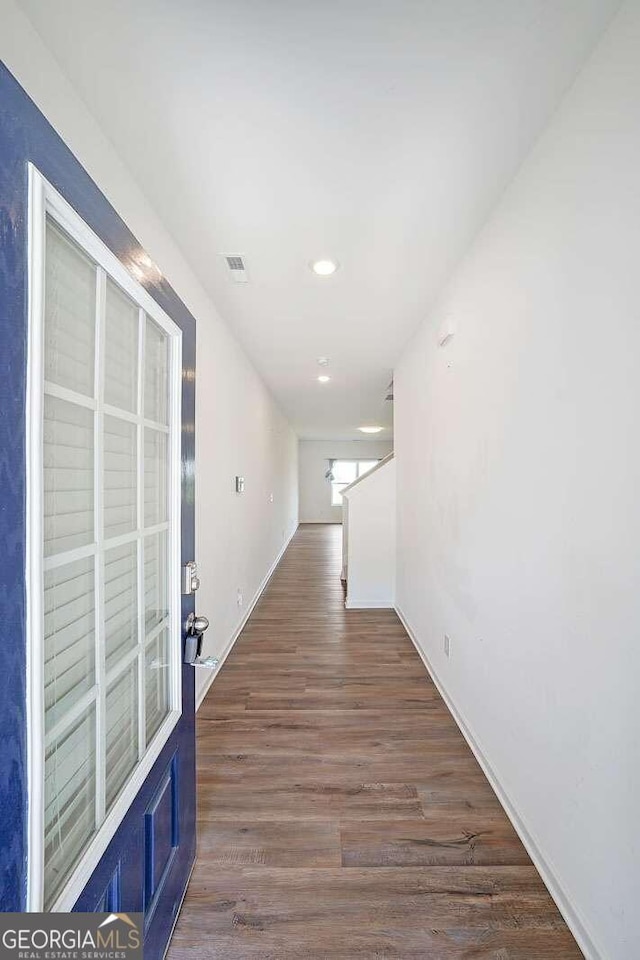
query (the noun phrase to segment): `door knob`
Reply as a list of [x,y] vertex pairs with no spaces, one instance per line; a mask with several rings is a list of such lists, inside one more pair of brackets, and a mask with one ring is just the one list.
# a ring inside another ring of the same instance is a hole
[[194,616],[190,629],[192,634],[197,635],[201,635],[207,630],[209,626],[209,622],[208,618],[201,616]]
[[196,616],[195,613],[190,613],[185,623],[185,631],[186,635],[185,644],[185,655],[184,659],[186,663],[194,664],[200,656],[202,650],[203,634],[209,626],[209,620],[203,616]]

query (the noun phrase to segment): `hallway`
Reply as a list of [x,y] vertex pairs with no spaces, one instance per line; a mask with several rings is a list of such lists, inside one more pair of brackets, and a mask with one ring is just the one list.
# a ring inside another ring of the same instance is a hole
[[340,578],[341,527],[302,524],[198,713],[198,858],[168,956],[169,960],[293,960],[331,960],[353,958],[531,960],[571,960],[582,956],[398,619],[391,610],[344,611]]

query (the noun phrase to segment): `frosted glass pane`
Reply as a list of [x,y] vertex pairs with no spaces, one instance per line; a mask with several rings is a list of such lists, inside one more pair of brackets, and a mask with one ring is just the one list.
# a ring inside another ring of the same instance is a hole
[[137,661],[108,689],[106,696],[106,807],[108,811],[138,761],[138,710]]
[[144,545],[144,576],[145,628],[147,632],[168,617],[167,550],[167,537],[164,532],[145,538]]
[[60,229],[47,220],[45,262],[45,354],[44,363],[46,379],[86,395],[93,396],[96,295],[96,267]]
[[164,424],[168,423],[168,339],[164,332],[152,321],[147,318],[145,337],[144,388],[144,416],[148,419]]
[[90,557],[44,573],[44,649],[45,725],[47,731],[94,685],[95,637],[95,607],[94,558]]
[[52,396],[45,396],[43,432],[44,500],[44,552],[46,556],[89,544],[94,540],[94,495],[93,490],[94,468],[93,417],[92,411]]
[[168,520],[168,510],[167,493],[168,489],[167,476],[168,469],[167,450],[167,435],[153,429],[145,428],[144,451],[144,522],[146,527]]
[[107,280],[106,297],[104,380],[104,397],[105,403],[133,412],[137,411],[137,375],[139,311],[135,303],[120,290],[111,280]]
[[155,640],[150,643],[147,649],[145,658],[146,714],[146,741],[148,745],[169,711],[169,677],[168,630],[163,630]]
[[105,538],[118,536],[135,530],[137,509],[136,478],[136,429],[135,425],[111,416],[104,416],[104,534]]
[[45,863],[44,870],[44,909],[49,910],[55,897],[95,831],[95,727],[94,706],[68,731],[55,741],[47,751],[45,758],[44,794],[45,804],[44,819]]
[[120,658],[137,644],[137,619],[138,615],[137,594],[137,546],[135,542],[105,552],[104,569],[104,607],[106,668],[108,672],[116,666]]

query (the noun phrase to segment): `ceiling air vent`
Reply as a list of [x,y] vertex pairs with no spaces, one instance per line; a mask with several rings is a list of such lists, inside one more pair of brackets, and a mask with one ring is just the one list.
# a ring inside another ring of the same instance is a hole
[[243,283],[248,282],[248,275],[244,258],[242,255],[236,254],[232,255],[222,254],[229,272],[230,277],[234,282]]

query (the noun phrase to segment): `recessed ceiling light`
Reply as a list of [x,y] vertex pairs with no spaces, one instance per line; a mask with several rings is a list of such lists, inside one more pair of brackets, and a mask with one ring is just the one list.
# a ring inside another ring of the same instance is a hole
[[320,383],[324,383],[329,382],[331,378],[327,375],[321,375],[317,377],[317,379]]
[[310,266],[312,270],[317,276],[324,277],[328,277],[335,273],[338,268],[338,263],[336,261],[328,259],[321,259],[312,262]]
[[384,428],[380,426],[362,426],[357,429],[361,432],[369,434],[375,434],[381,432]]

